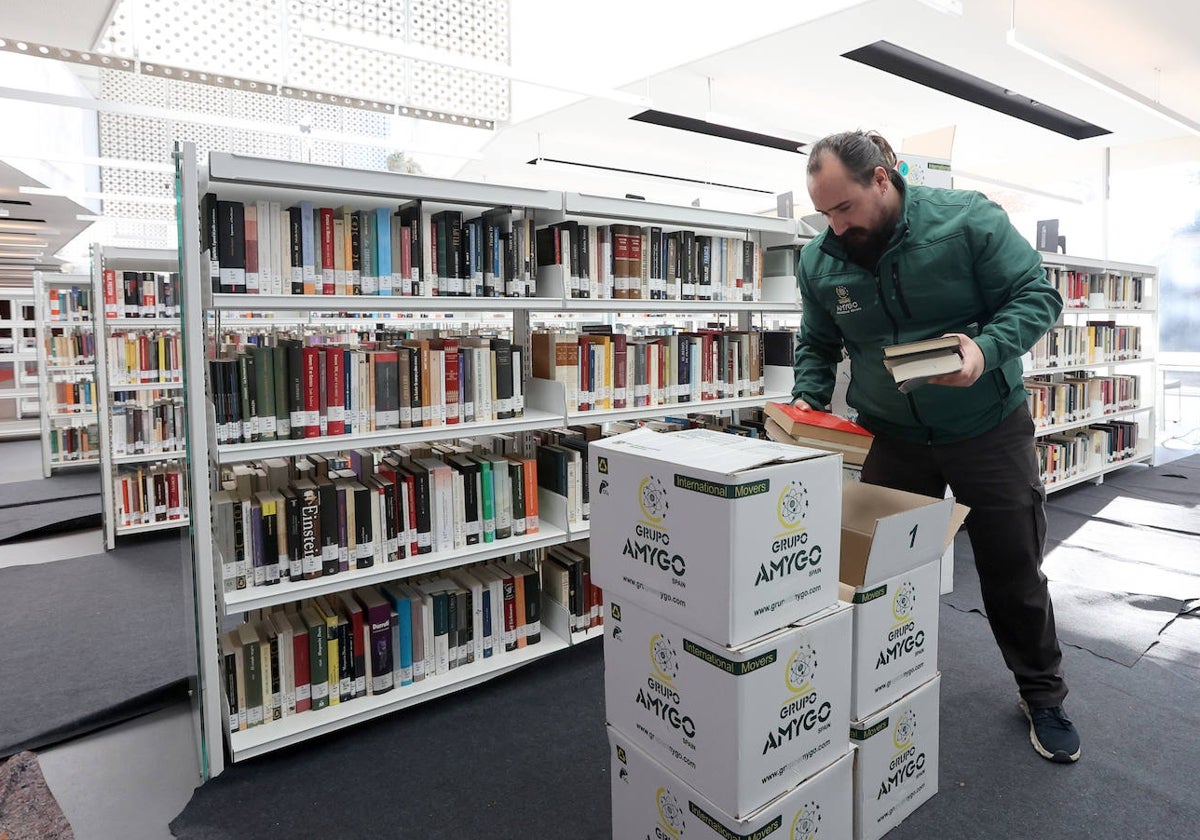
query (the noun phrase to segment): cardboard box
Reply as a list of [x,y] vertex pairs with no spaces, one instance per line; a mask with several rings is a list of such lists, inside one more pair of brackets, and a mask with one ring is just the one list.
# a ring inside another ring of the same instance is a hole
[[[945,549],[941,557],[940,580],[940,593],[944,595],[953,591],[954,543],[954,537],[961,525],[969,509],[956,503],[954,511],[951,516],[951,521]],[[843,483],[861,481],[861,466],[843,463]],[[948,489],[945,497],[953,498]]]
[[718,838],[794,838],[798,840],[819,840],[850,837],[852,829],[852,775],[853,753],[848,751],[830,765],[756,811],[739,819],[728,814],[655,761],[613,728],[608,727],[612,758],[612,838],[652,838],[659,840],[714,840]]
[[853,604],[854,618],[851,718],[858,720],[886,706],[929,679],[937,670],[938,618],[940,587],[940,558],[967,509],[948,498],[939,499],[856,482],[843,487],[842,544],[840,575],[840,598]]
[[853,630],[851,680],[851,719],[859,720],[893,702],[932,677],[937,671],[939,602],[938,560],[860,590],[841,584],[842,599],[853,604]]
[[918,807],[938,792],[940,674],[931,680],[890,706],[864,720],[851,724],[851,738],[857,747],[854,766],[854,840],[877,840],[897,825]]
[[837,454],[698,429],[665,434],[640,429],[590,444],[592,579],[615,599],[636,603],[721,645],[738,645],[833,605],[837,600],[837,559],[840,547],[841,460]]
[[607,599],[604,649],[606,717],[608,723],[727,813],[737,818],[748,814],[834,760],[846,750],[849,721],[851,608],[841,603],[796,624],[735,648],[722,647],[630,602]]

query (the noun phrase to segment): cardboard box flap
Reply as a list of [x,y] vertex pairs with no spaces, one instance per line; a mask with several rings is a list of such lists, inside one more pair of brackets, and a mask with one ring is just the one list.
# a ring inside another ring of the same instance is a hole
[[956,502],[953,507],[950,517],[949,527],[945,542],[943,546],[943,550],[949,548],[952,543],[959,529],[970,511],[970,508]]
[[952,499],[939,499],[858,482],[847,482],[843,487],[842,534],[840,580],[856,587],[888,578],[935,559],[943,553],[954,503]]
[[734,474],[759,467],[831,456],[827,451],[788,445],[702,429],[693,429],[669,433],[661,433],[646,429],[639,429],[596,442],[591,445],[602,456],[606,450],[626,451],[681,467],[698,469],[721,474]]

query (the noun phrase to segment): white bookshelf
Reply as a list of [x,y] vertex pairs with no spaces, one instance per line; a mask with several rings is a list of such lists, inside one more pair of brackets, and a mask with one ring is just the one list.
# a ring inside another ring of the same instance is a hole
[[[587,523],[568,523],[561,498],[541,491],[538,533],[317,578],[224,592],[214,554],[215,533],[211,507],[214,478],[222,468],[245,461],[318,454],[495,433],[525,433],[572,423],[696,413],[755,406],[790,391],[790,370],[764,371],[768,394],[746,398],[653,406],[629,412],[568,412],[563,386],[531,379],[530,323],[533,312],[599,317],[616,308],[655,315],[734,312],[740,325],[749,325],[756,312],[798,312],[793,280],[773,277],[764,301],[582,301],[568,297],[561,281],[540,280],[536,297],[457,297],[266,295],[213,293],[207,254],[201,254],[200,196],[211,192],[224,201],[278,201],[285,207],[307,199],[320,206],[391,207],[417,197],[430,209],[512,207],[538,225],[571,215],[620,221],[653,219],[662,224],[739,232],[764,244],[796,241],[798,226],[794,221],[615,200],[580,204],[559,193],[254,159],[214,152],[203,167],[191,144],[182,144],[178,152],[180,203],[184,209],[179,255],[184,293],[185,381],[191,384],[187,410],[192,467],[190,500],[199,655],[196,719],[205,777],[220,774],[227,760],[238,761],[465,688],[602,633],[560,633],[552,621],[543,621],[541,643],[485,659],[405,687],[229,734],[218,651],[218,635],[245,612],[441,570],[528,550],[540,549],[587,536]],[[513,342],[523,347],[524,416],[507,420],[253,443],[217,444],[215,407],[201,396],[213,330],[229,327],[251,328],[372,322],[348,317],[351,313],[504,315],[510,318]],[[551,603],[542,598],[543,617]]]
[[[178,252],[171,250],[117,248],[96,243],[91,246],[91,284],[98,325],[95,362],[98,402],[99,457],[102,489],[102,516],[106,547],[113,550],[119,537],[188,527],[188,515],[172,518],[168,508],[158,520],[152,508],[138,521],[124,521],[118,500],[116,483],[124,467],[135,471],[153,469],[158,465],[170,465],[183,470],[179,491],[186,490],[187,447],[179,445],[151,451],[129,453],[127,449],[119,453],[114,428],[114,396],[120,393],[150,394],[156,391],[183,400],[184,380],[156,382],[130,382],[126,374],[114,375],[119,361],[110,358],[109,341],[115,336],[160,330],[180,331],[182,318],[156,314],[145,317],[132,317],[125,311],[123,272],[178,272]],[[104,276],[106,270],[116,273],[116,300],[106,300]],[[181,293],[176,283],[176,297]]]
[[[91,397],[73,404],[61,404],[57,396],[58,389],[76,386],[84,390],[95,386],[95,356],[77,355],[69,358],[50,352],[57,339],[79,340],[80,345],[95,338],[94,302],[90,276],[34,272],[33,280],[38,366],[38,407],[42,455],[43,477],[49,477],[57,470],[93,466],[99,464],[99,443],[97,425],[97,407]],[[75,311],[62,306],[63,295],[72,296],[77,289],[87,300],[87,307]],[[66,436],[77,436],[79,445],[67,446],[63,442]],[[51,305],[54,297],[61,302]]]
[[31,285],[0,287],[0,439],[36,437],[40,429],[38,409],[39,401],[38,360],[34,295]]
[[[1054,492],[1084,482],[1101,483],[1107,474],[1135,463],[1153,463],[1157,412],[1158,270],[1155,266],[1042,252],[1041,256],[1051,282],[1056,282],[1063,292],[1065,306],[1056,326],[1084,326],[1091,320],[1113,321],[1120,325],[1139,326],[1140,344],[1129,358],[1079,362],[1070,358],[1046,360],[1049,364],[1033,364],[1027,356],[1025,376],[1048,376],[1052,381],[1083,373],[1095,375],[1116,374],[1135,376],[1138,380],[1138,404],[1134,406],[1104,410],[1093,405],[1066,422],[1040,422],[1035,418],[1037,438],[1080,430],[1093,424],[1117,420],[1137,422],[1137,442],[1132,451],[1117,457],[1108,457],[1092,454],[1087,465],[1043,476],[1047,492]],[[1107,283],[1103,277],[1137,278],[1140,296],[1107,293],[1108,286],[1128,290],[1130,283]],[[1071,272],[1091,277],[1086,294],[1077,290],[1068,296],[1067,274]]]

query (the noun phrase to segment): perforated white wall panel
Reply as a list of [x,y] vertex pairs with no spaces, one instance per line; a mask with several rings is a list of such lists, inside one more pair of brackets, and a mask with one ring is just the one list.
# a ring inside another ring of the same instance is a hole
[[91,226],[88,230],[89,239],[114,246],[165,249],[177,249],[177,234],[174,220],[156,221],[104,218]]
[[209,72],[266,80],[278,80],[281,75],[280,34],[283,18],[280,0],[206,0],[202,3],[183,3],[176,0],[123,0],[117,6],[112,22],[97,45],[96,50],[136,58],[140,61],[186,67]]
[[304,25],[352,30],[396,42],[397,48],[409,44],[446,53],[448,62],[459,56],[505,64],[510,64],[510,14],[508,0],[215,0],[197,4],[167,0],[120,0],[111,23],[96,46],[99,52],[138,59],[144,65],[160,64],[310,91],[399,105],[438,113],[491,120],[508,119],[510,104],[510,84],[504,79],[304,35]]
[[509,4],[504,0],[408,0],[408,36],[411,42],[485,60],[509,64]]
[[[304,23],[343,27],[408,45],[446,52],[448,62],[459,56],[509,65],[509,0],[207,0],[204,4],[167,0],[119,0],[109,27],[96,45],[99,65],[132,66],[122,59],[138,59],[141,72],[100,69],[102,99],[156,107],[179,114],[175,120],[100,113],[100,153],[103,157],[168,163],[175,140],[194,141],[200,159],[216,151],[385,171],[389,149],[383,145],[313,136],[308,133],[387,141],[393,118],[386,111],[445,122],[473,125],[510,118],[510,84],[500,77],[305,36]],[[110,199],[103,204],[109,230],[104,240],[148,247],[175,247],[174,205]],[[109,167],[101,172],[102,188],[108,194],[172,197],[171,176]],[[249,121],[263,128],[244,127]]]

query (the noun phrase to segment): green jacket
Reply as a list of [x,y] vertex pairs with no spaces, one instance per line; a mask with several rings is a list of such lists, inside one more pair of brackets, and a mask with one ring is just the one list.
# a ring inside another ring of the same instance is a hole
[[[904,184],[901,217],[874,274],[850,261],[840,241],[829,229],[802,248],[797,274],[803,307],[801,334],[795,358],[795,382],[792,394],[821,409],[830,402],[843,344],[852,363],[847,402],[859,412],[859,422],[871,431],[916,442],[947,443],[968,439],[993,428],[1028,398],[1022,379],[1021,356],[1058,320],[1063,300],[1046,279],[1040,256],[1014,228],[1003,210],[978,192],[929,188]],[[950,332],[973,335],[985,358],[985,371],[971,388],[926,385],[903,395],[882,362],[884,345],[935,337]]]

